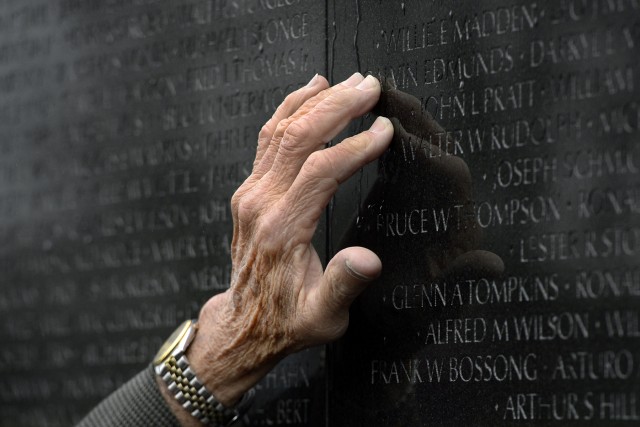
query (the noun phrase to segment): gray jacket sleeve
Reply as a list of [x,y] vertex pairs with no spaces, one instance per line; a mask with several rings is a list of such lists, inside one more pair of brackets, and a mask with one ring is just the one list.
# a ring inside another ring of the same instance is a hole
[[79,423],[76,427],[132,427],[143,426],[166,427],[179,427],[177,420],[170,410],[161,394],[156,382],[154,368],[150,366],[140,373],[109,396],[96,407]]

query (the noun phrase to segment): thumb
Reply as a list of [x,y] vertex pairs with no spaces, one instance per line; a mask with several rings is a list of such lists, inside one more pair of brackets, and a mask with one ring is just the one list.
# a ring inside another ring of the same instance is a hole
[[321,289],[322,301],[327,309],[336,314],[347,311],[357,296],[366,288],[368,283],[377,278],[381,274],[382,264],[377,255],[368,249],[361,247],[351,247],[342,250],[335,255],[329,263],[325,271]]

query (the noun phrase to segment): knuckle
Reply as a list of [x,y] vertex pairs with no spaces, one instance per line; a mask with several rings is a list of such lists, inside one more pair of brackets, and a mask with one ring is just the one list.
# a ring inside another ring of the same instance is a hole
[[239,194],[240,189],[239,189],[232,195],[231,199],[230,204],[231,202],[231,208],[233,212],[237,212],[238,210],[241,197],[240,192]]
[[310,194],[317,194],[317,192],[333,191],[337,188],[338,183],[333,174],[337,162],[334,156],[326,150],[313,152],[304,164],[300,172],[301,178],[309,184],[310,184],[312,189]]
[[286,129],[283,136],[283,141],[285,141],[291,145],[296,145],[308,138],[310,130],[308,124],[307,126],[306,120],[298,119],[290,123]]
[[247,191],[248,187],[247,188],[247,183],[245,182],[234,192],[230,200],[230,203],[232,211],[233,212],[237,213],[239,208],[240,203]]
[[342,148],[341,149],[345,151],[345,154],[352,155],[358,155],[364,153],[372,140],[372,135],[365,131],[364,133],[347,138],[342,143],[337,146]]
[[258,136],[258,140],[261,141],[266,140],[271,138],[273,131],[273,125],[271,121],[270,119],[270,121],[263,125],[260,130]]
[[281,105],[282,108],[286,110],[292,110],[295,106],[299,104],[301,96],[302,96],[302,91],[299,89],[287,95]]
[[330,150],[320,150],[311,154],[303,166],[300,173],[304,181],[310,182],[314,184],[314,189],[322,192],[327,191],[336,191],[339,184],[336,173],[340,168],[340,157],[343,157],[338,151]]
[[282,137],[285,133],[291,122],[291,119],[287,118],[289,119],[284,119],[279,122],[276,127],[274,134],[275,137]]
[[354,98],[354,94],[349,90],[345,90],[340,92],[334,93],[329,96],[322,101],[317,107],[318,110],[323,111],[331,111],[342,110],[350,106]]
[[280,142],[279,149],[279,154],[289,155],[294,153],[296,149],[297,145],[296,140],[292,138],[285,135]]
[[260,216],[256,221],[256,225],[253,232],[254,240],[262,254],[269,256],[276,254],[281,250],[281,246],[279,240],[280,233],[275,231],[279,228],[275,225],[277,220],[268,215]]
[[323,167],[325,163],[326,155],[323,151],[317,151],[310,154],[303,166],[302,171],[307,177],[312,177],[317,175]]
[[242,197],[236,202],[238,219],[244,223],[250,223],[254,221],[259,211],[259,205],[258,198],[247,194]]
[[241,200],[238,204],[237,212],[238,214],[238,219],[243,223],[251,221],[251,216],[252,218],[253,212],[251,211],[251,207],[245,200]]

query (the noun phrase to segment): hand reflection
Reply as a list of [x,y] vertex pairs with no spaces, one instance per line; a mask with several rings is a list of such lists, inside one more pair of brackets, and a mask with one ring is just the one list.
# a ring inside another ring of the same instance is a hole
[[[463,319],[476,309],[469,304],[471,291],[478,279],[495,280],[504,272],[503,260],[495,253],[481,249],[481,231],[473,214],[473,189],[470,169],[459,155],[458,142],[423,109],[419,100],[386,82],[375,112],[390,118],[394,126],[394,137],[389,150],[379,162],[377,177],[358,213],[357,219],[344,236],[340,246],[362,245],[376,252],[382,260],[383,270],[381,277],[359,299],[352,307],[350,328],[345,338],[335,349],[337,380],[346,393],[339,398],[353,410],[361,405],[367,423],[374,425],[415,425],[416,414],[407,414],[420,405],[410,404],[403,409],[402,403],[420,398],[412,381],[401,381],[394,386],[393,370],[383,371],[391,364],[438,357],[451,350],[428,339],[429,326],[446,319]],[[365,411],[365,408],[389,408],[388,401],[396,402],[394,413]],[[357,387],[366,383],[376,390],[370,395]],[[428,392],[448,392],[429,385],[423,385]],[[370,366],[370,369],[352,369],[355,367]],[[434,283],[442,293],[434,292]],[[456,288],[461,294],[456,300]],[[391,383],[384,384],[386,377]]]
[[414,273],[404,272],[405,277],[420,281],[440,279],[459,280],[474,278],[496,278],[505,270],[501,258],[496,254],[480,249],[481,231],[473,214],[472,180],[469,168],[464,160],[458,156],[457,142],[422,107],[418,99],[397,89],[387,80],[375,112],[390,118],[394,126],[394,138],[388,153],[380,160],[378,177],[361,208],[356,226],[352,226],[343,239],[340,246],[353,245],[355,241],[400,262],[383,262],[385,273],[397,269],[396,265],[406,265],[408,259],[419,262],[410,265]]

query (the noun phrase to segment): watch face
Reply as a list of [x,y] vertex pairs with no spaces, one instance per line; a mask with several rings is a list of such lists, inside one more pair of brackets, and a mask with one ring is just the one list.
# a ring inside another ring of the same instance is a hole
[[157,365],[161,363],[170,355],[173,350],[180,342],[189,329],[193,321],[191,320],[187,320],[180,325],[170,336],[164,343],[161,347],[153,360],[153,364]]

